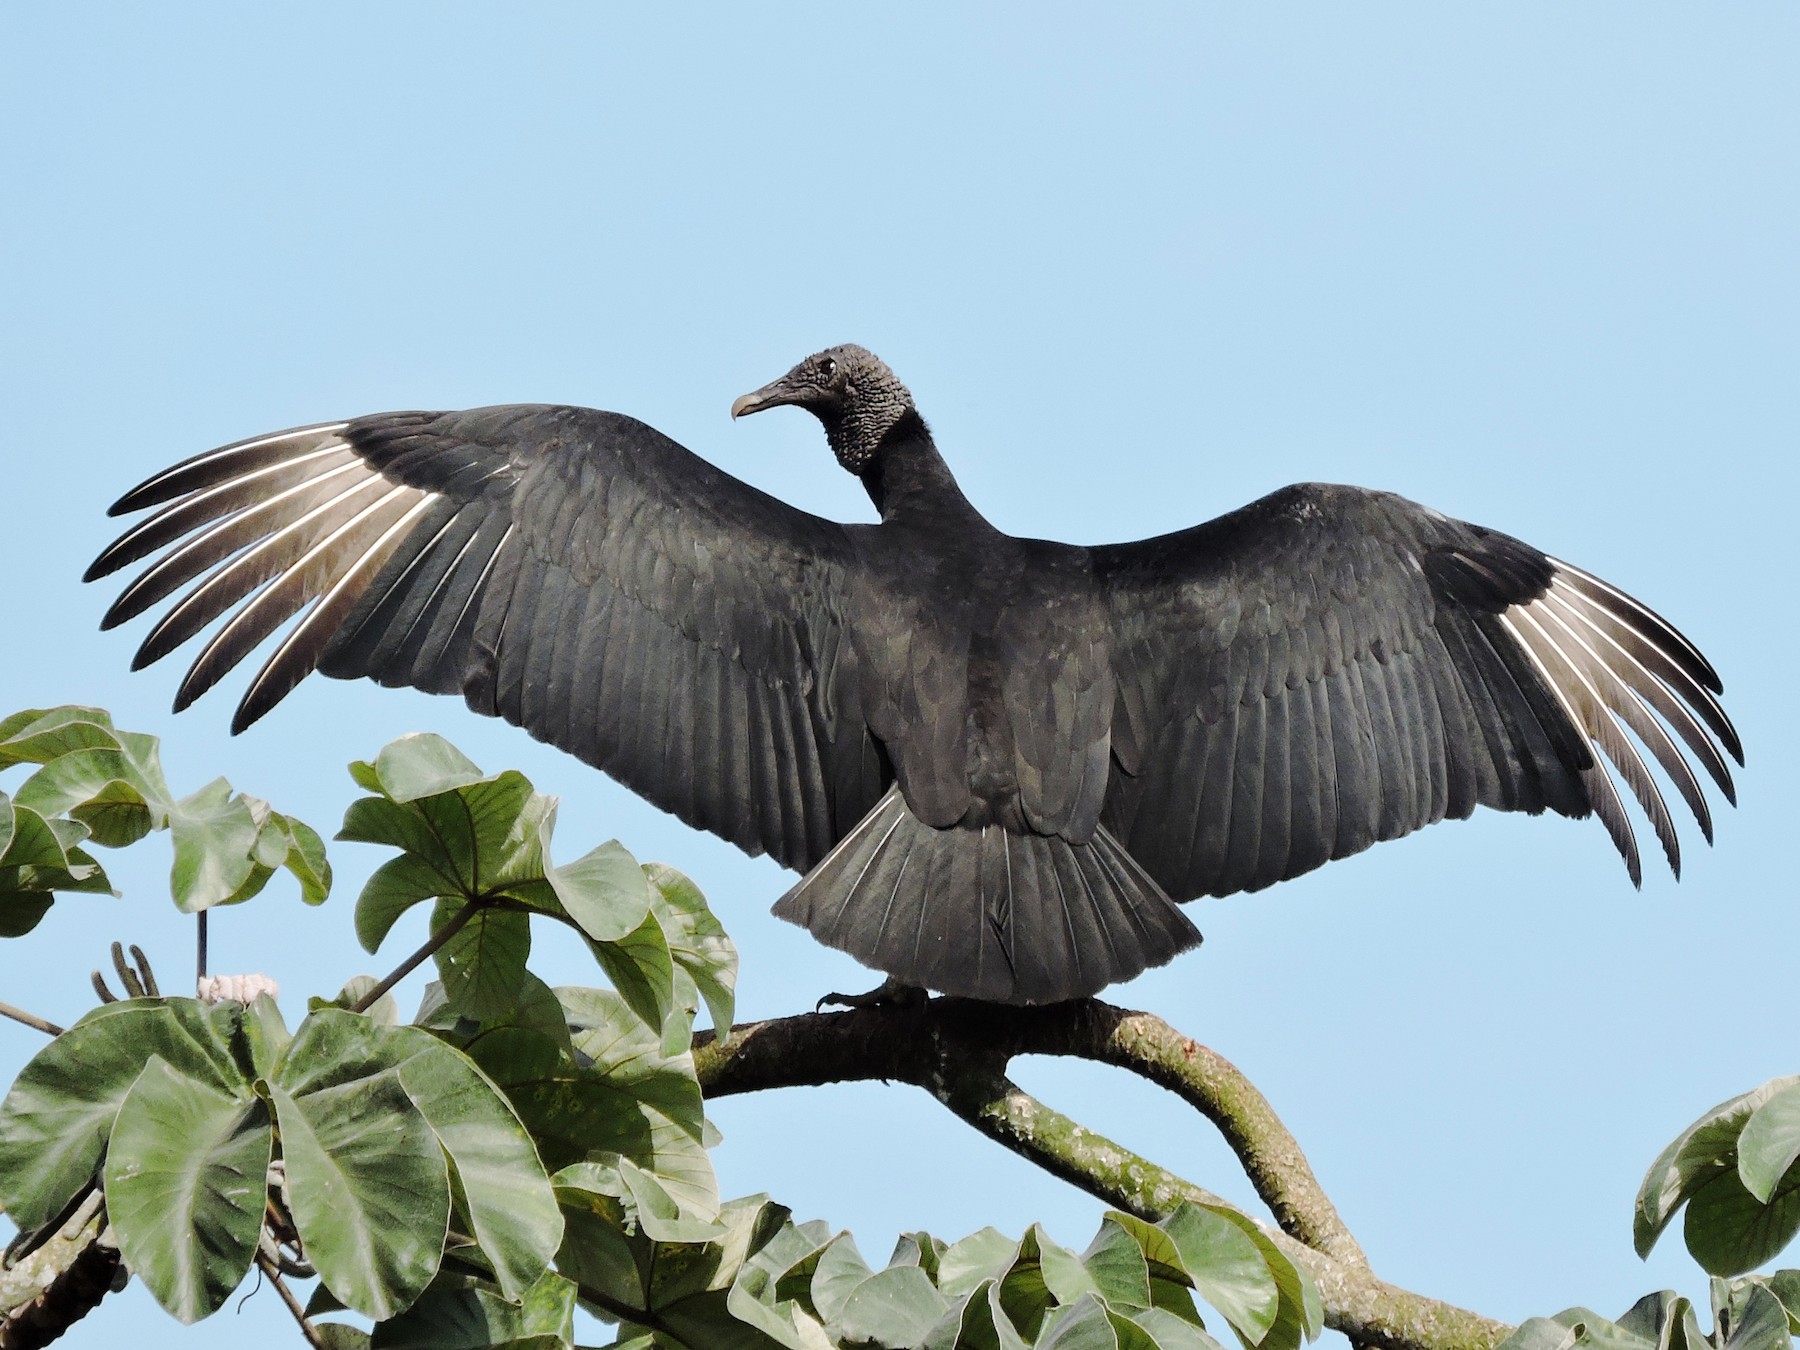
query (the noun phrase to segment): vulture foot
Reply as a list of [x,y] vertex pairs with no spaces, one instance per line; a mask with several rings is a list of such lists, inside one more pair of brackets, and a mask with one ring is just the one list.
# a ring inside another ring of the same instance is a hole
[[875,989],[856,995],[829,993],[820,998],[815,1005],[815,1010],[821,1010],[828,1006],[856,1009],[884,1007],[921,1007],[930,997],[926,990],[890,977]]

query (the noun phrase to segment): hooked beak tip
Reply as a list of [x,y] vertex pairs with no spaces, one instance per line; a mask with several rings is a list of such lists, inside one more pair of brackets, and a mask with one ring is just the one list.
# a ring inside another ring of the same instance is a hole
[[734,421],[743,416],[759,410],[763,405],[763,401],[756,392],[740,396],[734,400],[730,409],[730,416]]

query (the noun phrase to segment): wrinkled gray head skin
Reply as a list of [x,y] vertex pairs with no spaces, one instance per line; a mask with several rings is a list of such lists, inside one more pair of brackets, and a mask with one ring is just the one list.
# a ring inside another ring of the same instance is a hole
[[823,425],[832,450],[845,469],[860,475],[874,458],[883,437],[913,405],[911,394],[884,362],[863,347],[845,343],[809,356],[780,378],[734,401],[730,412],[734,418],[782,405],[800,406],[813,413]]

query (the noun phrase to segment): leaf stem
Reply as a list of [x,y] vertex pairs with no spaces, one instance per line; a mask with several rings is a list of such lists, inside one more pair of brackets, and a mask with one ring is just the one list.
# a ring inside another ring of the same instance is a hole
[[428,940],[409,956],[391,973],[372,987],[365,995],[350,1006],[349,1012],[364,1013],[396,984],[420,964],[438,951],[484,907],[482,902],[469,899],[453,917],[432,933]]
[[52,1022],[9,1004],[0,1001],[0,1016],[4,1016],[52,1036],[62,1035],[64,1028]]
[[205,980],[208,972],[208,911],[203,909],[196,914],[196,986]]
[[257,1256],[257,1264],[275,1288],[295,1320],[308,1344],[316,1350],[326,1350],[325,1340],[307,1317],[302,1306],[286,1284],[277,1265],[260,1251]]

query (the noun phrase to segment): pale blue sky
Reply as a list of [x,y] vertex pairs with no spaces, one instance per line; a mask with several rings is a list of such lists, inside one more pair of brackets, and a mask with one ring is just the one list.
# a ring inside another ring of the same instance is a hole
[[[1800,9],[1784,4],[689,7],[397,5],[8,7],[0,17],[0,385],[7,513],[0,708],[81,699],[162,736],[178,787],[220,774],[331,831],[352,791],[342,765],[407,730],[431,729],[561,795],[564,856],[609,836],[694,874],[743,949],[742,1012],[789,1013],[865,974],[765,912],[787,877],[665,817],[575,762],[445,700],[314,679],[245,738],[226,737],[232,688],[171,719],[176,665],[126,674],[137,636],[95,631],[108,595],[76,580],[111,530],[100,512],[121,489],[177,458],[260,430],[383,409],[552,399],[630,411],[739,475],[814,511],[866,519],[870,509],[802,414],[728,422],[729,401],[820,346],[852,339],[880,351],[910,385],[970,494],[1003,528],[1086,543],[1175,529],[1307,477],[1386,487],[1520,536],[1636,592],[1683,626],[1719,666],[1751,760],[1712,851],[1689,829],[1688,879],[1632,889],[1598,824],[1496,817],[1437,828],[1257,896],[1195,906],[1206,946],[1114,995],[1161,1014],[1248,1070],[1288,1121],[1384,1278],[1512,1320],[1583,1301],[1610,1315],[1661,1285],[1705,1294],[1677,1241],[1644,1267],[1630,1251],[1630,1200],[1656,1149],[1714,1100],[1797,1067],[1794,1003],[1792,596],[1796,372],[1800,372]],[[1062,1241],[1085,1243],[1100,1207],[976,1137],[913,1089],[856,1086],[722,1102],[721,1183],[851,1227],[877,1259],[899,1230],[1047,1224]],[[162,843],[118,867],[128,898],[64,900],[30,943],[0,946],[0,997],[69,1021],[111,937],[141,941],[175,977],[189,942],[158,890]],[[215,924],[215,969],[274,973],[290,1007],[377,963],[354,946],[350,906],[376,851],[339,845],[337,896],[308,912],[284,888]],[[1025,1063],[1021,1076],[1055,1103],[1246,1206],[1255,1200],[1207,1125],[1148,1088],[1097,1070]],[[270,1292],[185,1334],[136,1291],[110,1300],[67,1343],[205,1346],[294,1335]],[[4,1077],[36,1049],[35,1032],[0,1024]],[[552,979],[589,981],[578,953],[558,950]]]

